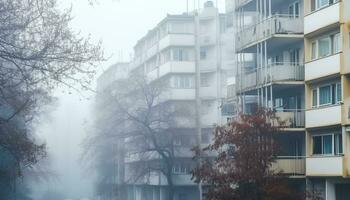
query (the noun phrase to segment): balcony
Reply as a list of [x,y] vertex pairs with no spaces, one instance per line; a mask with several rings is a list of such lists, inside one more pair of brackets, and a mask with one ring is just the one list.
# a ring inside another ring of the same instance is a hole
[[194,100],[195,98],[195,89],[191,89],[173,88],[169,88],[168,90],[164,91],[160,99],[161,102],[173,100]]
[[283,174],[291,176],[304,176],[306,172],[306,161],[305,157],[299,156],[279,156],[272,165],[272,170],[277,171],[275,172],[280,172]]
[[304,66],[296,63],[271,63],[273,64],[269,64],[267,68],[260,68],[249,71],[245,73],[241,79],[242,83],[242,90],[248,90],[256,87],[256,86],[270,83],[275,82],[282,82],[299,81],[303,81],[304,79]]
[[276,115],[283,123],[282,128],[287,128],[285,129],[292,128],[304,128],[305,126],[305,111],[300,109],[284,109],[283,111],[279,111],[279,110],[276,111]]
[[328,126],[334,125],[341,124],[342,120],[342,107],[339,103],[335,105],[331,105],[312,109],[306,111],[306,128],[310,128]]
[[195,186],[196,184],[192,179],[191,180],[192,176],[191,174],[175,174],[174,173],[173,178],[174,185],[179,185],[183,186],[187,185],[191,186]]
[[195,73],[195,63],[190,61],[180,61],[182,62],[176,61],[170,61],[172,62],[168,62],[160,66],[159,67],[159,78],[171,73]]
[[268,72],[264,72],[262,68],[259,73],[260,75],[260,83],[263,84],[265,79],[266,84],[267,83],[271,82],[288,81],[303,81],[304,79],[304,66],[297,63],[274,63],[270,65],[269,65],[266,70]]
[[318,176],[316,177],[325,176],[343,176],[343,156],[311,156],[313,157],[308,157],[306,160],[306,175],[309,176]]
[[343,53],[339,53],[326,57],[322,58],[309,62],[305,64],[305,81],[307,81],[319,78],[324,77],[335,74],[340,73],[341,69],[341,54]]
[[277,35],[279,37],[294,35],[299,34],[297,35],[303,34],[303,18],[297,18],[287,15],[275,15],[268,18],[256,24],[244,29],[237,33],[236,44],[236,51],[240,51],[250,46],[267,39]]
[[160,51],[170,46],[194,46],[195,44],[194,34],[187,34],[183,33],[185,34],[169,34],[162,38],[159,42],[159,51]]
[[326,27],[330,25],[335,24],[340,22],[340,6],[341,2],[339,2],[320,9],[315,11],[310,14],[305,16],[304,24],[304,28],[305,34],[308,34],[314,32],[318,30]]

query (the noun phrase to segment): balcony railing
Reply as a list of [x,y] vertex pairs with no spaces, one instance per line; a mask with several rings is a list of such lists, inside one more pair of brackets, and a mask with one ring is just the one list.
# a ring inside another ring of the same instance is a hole
[[276,171],[276,172],[280,172],[283,174],[291,176],[301,176],[305,175],[306,171],[306,158],[303,156],[278,156],[275,161],[272,165],[272,169]]
[[276,34],[303,34],[303,20],[304,19],[288,15],[275,15],[268,18],[254,25],[248,27],[244,29],[237,33],[236,42],[236,50],[240,51],[241,50],[257,42],[262,41],[269,38]]
[[282,110],[276,109],[276,116],[284,123],[280,125],[283,128],[304,128],[305,126],[305,110],[299,109],[284,109]]
[[241,85],[242,85],[241,89],[244,90],[256,87],[258,85],[269,84],[267,83],[282,81],[303,81],[304,79],[304,65],[303,65],[296,63],[288,63],[285,62],[281,63],[274,63],[270,64],[265,68],[260,68],[249,71],[244,73],[240,79],[241,79]]

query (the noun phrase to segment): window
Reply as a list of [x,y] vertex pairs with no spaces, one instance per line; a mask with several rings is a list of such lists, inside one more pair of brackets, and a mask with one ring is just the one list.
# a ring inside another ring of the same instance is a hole
[[330,104],[331,102],[331,86],[323,86],[325,87],[320,87],[319,90],[319,104],[322,105]]
[[318,9],[326,6],[329,5],[329,0],[317,0],[316,6],[317,8]]
[[313,41],[311,45],[312,51],[311,55],[312,54],[311,58],[312,56],[312,60],[317,59],[317,44],[315,40],[314,43]]
[[342,136],[341,134],[338,134],[334,135],[334,151],[336,155],[343,154],[343,149]]
[[312,137],[313,139],[313,154],[316,155],[338,155],[343,153],[342,136],[341,134],[328,134],[324,135],[317,135]]
[[341,51],[341,44],[340,33],[333,33],[314,40],[314,41],[311,42],[311,58],[312,60],[325,57],[331,55],[338,53]]
[[194,78],[193,76],[183,75],[177,75],[179,76],[174,76],[173,83],[173,87],[176,88],[187,89],[194,88]]
[[341,83],[337,83],[336,86],[336,98],[337,100],[336,101],[337,103],[342,101],[342,90]]
[[318,10],[325,7],[333,4],[339,1],[340,0],[312,0],[311,3],[312,12],[313,11]]
[[313,89],[312,92],[312,99],[313,99],[312,103],[312,107],[316,107],[318,103],[317,102],[318,97],[317,96],[317,89]]
[[173,60],[176,61],[189,61],[189,50],[187,49],[176,48],[174,49],[173,50]]
[[313,139],[313,154],[319,155],[317,154],[322,154],[322,136],[314,136]]
[[327,56],[331,54],[331,49],[330,47],[331,43],[331,39],[328,37],[324,37],[326,38],[322,38],[318,40],[318,57],[321,58]]
[[340,103],[342,100],[342,87],[340,82],[336,82],[338,83],[333,83],[328,85],[324,85],[313,89],[312,92],[312,107],[316,107],[328,105],[332,105]]
[[326,136],[322,136],[323,142],[322,140],[323,144],[323,154],[332,154],[332,135],[324,135]]
[[292,17],[296,18],[299,17],[300,9],[299,11],[300,7],[299,9],[299,3],[298,1],[296,2],[292,3],[294,4],[289,5],[288,12],[289,12],[289,16]]
[[332,36],[333,46],[332,44],[333,48],[333,52],[336,53],[340,52],[341,50],[341,44],[340,37],[340,33],[338,33]]

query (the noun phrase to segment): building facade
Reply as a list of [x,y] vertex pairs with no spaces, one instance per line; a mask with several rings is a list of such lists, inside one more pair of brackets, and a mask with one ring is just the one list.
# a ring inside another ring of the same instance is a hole
[[[191,170],[197,165],[193,160],[194,154],[191,149],[199,144],[204,146],[210,143],[215,125],[224,124],[231,118],[235,111],[235,86],[233,21],[224,14],[220,14],[213,2],[209,1],[198,11],[176,15],[168,15],[134,45],[134,59],[126,66],[119,64],[118,68],[114,66],[101,76],[98,86],[101,90],[109,85],[110,81],[103,81],[110,78],[115,79],[126,78],[134,74],[141,74],[150,84],[162,82],[166,88],[160,102],[164,106],[170,109],[176,107],[187,110],[190,114],[185,116],[177,116],[177,123],[172,129],[174,139],[173,144],[175,151],[175,156],[172,173],[172,177],[175,190],[174,200],[191,200],[200,199],[200,187],[191,178]],[[118,159],[118,165],[124,169],[117,173],[117,177],[124,176],[123,188],[125,195],[122,199],[133,200],[168,200],[167,180],[161,172],[152,170],[145,176],[134,182],[127,181],[133,175],[131,169],[137,165],[146,165],[148,161],[133,155],[134,148],[131,139],[125,136],[123,145],[118,143],[117,148],[123,146],[123,155],[119,155],[123,159]],[[118,71],[124,76],[114,77],[114,71]],[[152,157],[152,161],[157,160]]]
[[281,119],[286,120],[286,124],[282,135],[278,137],[283,147],[282,153],[277,159],[275,166],[291,177],[291,181],[296,182],[303,187],[306,192],[317,191],[318,195],[327,200],[347,199],[350,195],[349,172],[349,66],[349,33],[350,1],[324,0],[231,0],[226,4],[234,11],[237,30],[235,37],[237,62],[237,94],[241,111],[249,113],[252,107],[257,105],[273,109]]
[[306,173],[308,186],[320,189],[325,200],[339,200],[348,199],[350,195],[349,163],[349,99],[349,83],[350,51],[349,42],[350,2],[345,0],[341,1],[335,0],[327,0],[321,1],[309,0],[305,0],[304,3],[305,65],[305,78],[306,134]]

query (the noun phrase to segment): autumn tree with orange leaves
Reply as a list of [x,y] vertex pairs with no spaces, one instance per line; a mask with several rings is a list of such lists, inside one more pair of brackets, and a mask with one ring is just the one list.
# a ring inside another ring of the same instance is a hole
[[[239,114],[237,118],[227,125],[221,127],[217,127],[214,133],[214,142],[200,152],[201,162],[200,166],[193,171],[193,177],[197,182],[201,181],[203,185],[208,185],[208,191],[206,195],[208,200],[295,200],[302,199],[302,195],[291,187],[284,176],[280,172],[272,170],[272,165],[275,160],[275,156],[278,151],[278,145],[274,138],[280,131],[279,127],[283,124],[276,116],[274,112],[260,108],[250,115],[244,114]],[[216,152],[217,156],[211,159],[208,158],[204,159],[205,155],[211,152]]]

